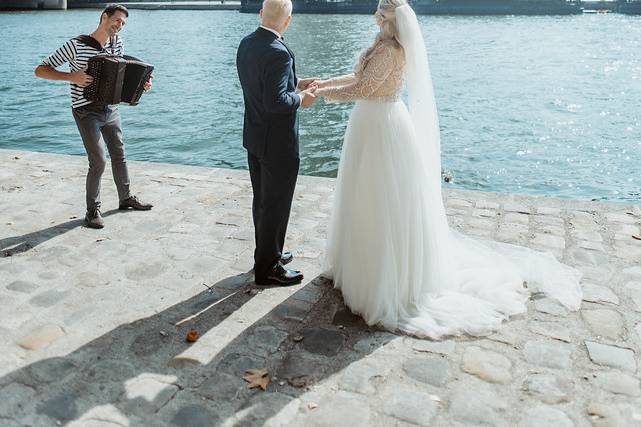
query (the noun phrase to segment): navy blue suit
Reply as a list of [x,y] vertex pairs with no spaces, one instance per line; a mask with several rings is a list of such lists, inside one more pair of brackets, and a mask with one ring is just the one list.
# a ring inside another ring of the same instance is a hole
[[243,134],[243,146],[248,150],[248,162],[254,196],[252,207],[256,241],[255,260],[255,277],[263,280],[281,258],[299,166],[299,141],[297,111],[300,106],[300,97],[295,93],[297,84],[293,54],[276,34],[261,28],[241,40],[237,53],[237,69],[243,93],[245,108]]

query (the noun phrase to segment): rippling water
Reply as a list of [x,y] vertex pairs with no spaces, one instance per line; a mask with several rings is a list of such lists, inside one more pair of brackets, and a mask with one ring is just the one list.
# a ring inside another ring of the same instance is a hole
[[[420,17],[429,50],[442,130],[443,165],[454,177],[451,187],[567,197],[638,201],[641,195],[641,18],[612,14],[558,17]],[[241,146],[242,97],[235,70],[235,50],[239,40],[257,26],[256,16],[222,11],[133,11],[123,35],[127,51],[156,65],[154,88],[137,107],[122,107],[128,155],[131,159],[238,168],[245,168],[245,153]],[[33,70],[40,60],[72,36],[93,31],[98,15],[94,9],[61,12],[0,13],[0,147],[83,155],[84,151],[70,112],[67,84],[34,79]],[[328,76],[349,72],[359,51],[370,42],[376,30],[371,16],[338,16],[297,15],[285,39],[296,55],[298,74]],[[351,105],[319,104],[301,114],[302,173],[332,177],[336,174],[342,139]]]

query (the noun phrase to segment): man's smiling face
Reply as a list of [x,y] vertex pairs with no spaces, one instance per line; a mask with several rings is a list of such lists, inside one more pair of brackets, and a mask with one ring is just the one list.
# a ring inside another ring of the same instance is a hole
[[102,19],[102,24],[111,37],[116,34],[125,26],[127,20],[127,16],[124,12],[120,11],[115,11],[112,16],[108,16],[107,14],[103,14]]

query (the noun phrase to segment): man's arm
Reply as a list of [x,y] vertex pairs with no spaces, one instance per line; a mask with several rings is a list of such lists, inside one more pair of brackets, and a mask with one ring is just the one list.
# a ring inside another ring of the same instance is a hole
[[92,82],[93,78],[85,73],[84,70],[73,72],[64,72],[56,70],[56,68],[74,59],[76,54],[76,48],[72,41],[70,40],[43,61],[41,65],[37,66],[34,73],[37,77],[49,80],[68,81],[76,84],[82,87],[86,86]]
[[268,112],[285,114],[290,113],[298,109],[302,102],[305,95],[301,93],[300,95],[293,92],[288,91],[288,84],[291,62],[291,58],[287,52],[283,51],[278,51],[270,57],[269,62],[266,66],[265,74],[263,100],[264,107]]
[[35,75],[40,78],[48,80],[68,81],[69,82],[74,83],[81,87],[84,87],[88,85],[93,81],[93,77],[89,76],[82,70],[74,72],[62,72],[57,70],[51,66],[45,65],[39,65],[35,70]]

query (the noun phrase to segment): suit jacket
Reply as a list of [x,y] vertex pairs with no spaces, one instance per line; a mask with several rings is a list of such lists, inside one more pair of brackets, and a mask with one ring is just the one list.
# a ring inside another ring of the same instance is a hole
[[293,54],[276,34],[259,27],[256,31],[244,38],[239,45],[236,62],[238,74],[243,92],[245,108],[243,134],[243,146],[251,153],[257,156],[272,155],[298,155],[298,127],[297,110],[300,105],[300,97],[296,94],[297,78],[295,74],[295,64]]

